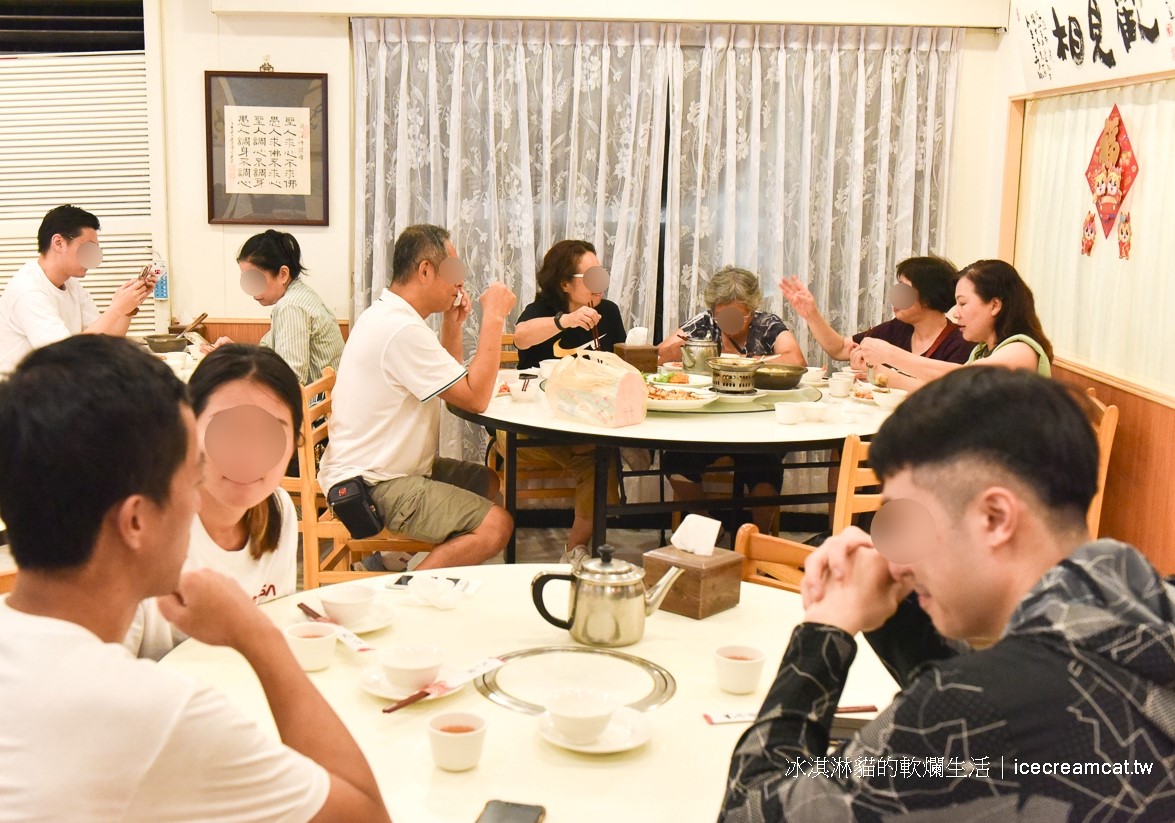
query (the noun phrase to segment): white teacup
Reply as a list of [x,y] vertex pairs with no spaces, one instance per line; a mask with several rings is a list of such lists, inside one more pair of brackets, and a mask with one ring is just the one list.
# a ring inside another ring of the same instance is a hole
[[317,590],[317,595],[327,616],[344,626],[353,625],[363,620],[369,612],[376,592],[367,586],[350,585]]
[[799,423],[802,418],[802,414],[798,404],[789,402],[779,402],[774,404],[775,413],[777,422],[781,424],[792,425]]
[[393,688],[408,693],[413,693],[435,682],[439,673],[444,656],[444,651],[433,645],[401,645],[384,649],[379,652],[379,658],[387,680]]
[[801,378],[801,383],[816,383],[823,379],[824,373],[824,368],[819,366],[810,366],[806,368],[806,372]]
[[605,730],[619,705],[617,700],[610,694],[598,689],[582,687],[570,687],[554,692],[548,699],[546,707],[556,731],[566,741],[576,744],[587,744],[595,741]]
[[284,627],[283,632],[296,660],[304,671],[315,671],[327,668],[333,661],[338,629],[334,624],[320,622],[303,622]]
[[854,382],[853,375],[838,374],[831,377],[828,390],[832,397],[844,398],[849,396]]
[[539,370],[542,378],[546,379],[550,378],[555,368],[562,360],[558,358],[553,359],[548,359],[540,361],[539,366]]
[[431,752],[435,763],[439,768],[449,771],[465,771],[477,765],[483,748],[486,731],[486,725],[484,719],[477,715],[469,713],[446,713],[431,718],[428,725]]
[[178,352],[168,352],[161,355],[169,367],[174,371],[180,371],[190,367],[190,358],[186,351],[180,351]]
[[533,402],[538,400],[542,393],[542,391],[539,386],[540,381],[535,379],[527,381],[513,381],[508,384],[512,399],[516,402]]
[[736,694],[747,694],[755,691],[759,682],[764,662],[764,655],[760,650],[746,646],[727,646],[716,649],[714,656],[719,687],[725,691]]

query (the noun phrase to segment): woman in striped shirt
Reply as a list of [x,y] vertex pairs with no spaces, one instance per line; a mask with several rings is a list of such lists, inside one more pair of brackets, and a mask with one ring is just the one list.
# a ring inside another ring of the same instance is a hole
[[[307,269],[302,263],[299,244],[292,235],[271,229],[248,239],[236,259],[241,270],[241,288],[263,306],[273,306],[270,330],[262,337],[260,344],[275,351],[288,363],[302,385],[321,378],[324,367],[338,368],[344,343],[337,320],[316,292],[304,282],[302,275]],[[216,341],[216,346],[233,341],[223,336]]]

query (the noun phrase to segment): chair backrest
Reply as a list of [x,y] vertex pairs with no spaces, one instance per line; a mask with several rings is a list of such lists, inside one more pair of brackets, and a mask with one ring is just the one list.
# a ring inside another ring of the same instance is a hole
[[1089,508],[1087,515],[1087,525],[1091,535],[1096,538],[1098,534],[1106,480],[1112,447],[1119,419],[1119,408],[1115,405],[1105,405],[1096,396],[1095,390],[1091,387],[1085,390],[1090,402],[1087,405],[1087,412],[1096,434],[1099,452],[1097,492]]
[[799,593],[803,572],[803,566],[812,551],[811,547],[786,539],[760,533],[756,525],[748,522],[739,528],[735,540],[735,551],[743,556],[742,580]]
[[514,334],[510,333],[503,333],[501,343],[501,352],[500,365],[503,367],[516,367],[519,361],[519,357],[516,345],[514,339]]
[[287,479],[297,481],[302,518],[303,546],[303,587],[307,589],[317,587],[320,568],[318,557],[319,540],[324,537],[347,538],[345,530],[340,534],[341,524],[329,517],[319,518],[318,508],[324,492],[318,482],[316,452],[316,446],[327,438],[328,421],[333,409],[333,390],[337,376],[333,368],[325,367],[321,379],[302,387],[303,415],[298,451],[299,477]]
[[858,514],[877,511],[881,504],[881,494],[876,492],[861,492],[865,488],[879,486],[880,482],[874,471],[864,465],[868,458],[869,444],[861,441],[858,435],[849,435],[842,448],[842,456],[838,477],[838,485],[832,521],[832,533],[836,534],[851,525],[854,517]]
[[17,569],[8,569],[4,570],[0,570],[0,594],[6,594],[12,591],[15,586],[17,575]]

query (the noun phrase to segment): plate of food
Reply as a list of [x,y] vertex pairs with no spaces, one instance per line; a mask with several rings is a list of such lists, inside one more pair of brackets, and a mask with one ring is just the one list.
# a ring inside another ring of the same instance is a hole
[[670,388],[650,383],[646,385],[648,394],[647,409],[655,411],[686,411],[700,408],[716,400],[717,396],[714,392],[704,389],[680,388]]
[[704,375],[693,374],[677,371],[679,372],[666,372],[648,376],[649,383],[672,387],[680,386],[694,388],[706,388],[712,385],[712,377]]
[[863,403],[874,404],[873,393],[875,387],[865,382],[858,381],[853,386],[851,390],[850,395],[853,399]]
[[664,372],[678,372],[683,371],[683,365],[681,361],[668,361],[659,365],[659,369]]

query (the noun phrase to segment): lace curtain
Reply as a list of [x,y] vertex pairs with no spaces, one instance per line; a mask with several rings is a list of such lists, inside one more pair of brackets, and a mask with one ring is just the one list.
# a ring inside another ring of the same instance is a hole
[[[352,19],[355,91],[356,263],[353,288],[354,314],[360,314],[387,284],[395,237],[410,224],[428,222],[448,227],[470,272],[469,291],[474,298],[490,281],[504,281],[519,297],[514,316],[535,297],[535,271],[547,249],[558,240],[575,237],[592,241],[613,277],[607,296],[620,306],[626,326],[653,326],[668,84],[668,52],[660,25],[637,24],[379,19]],[[441,453],[480,458],[481,432],[466,426],[463,445],[454,420],[446,414]],[[476,311],[465,327],[466,351],[472,352],[478,333]]]
[[[962,32],[956,29],[723,25],[678,28],[672,41],[664,300],[666,332],[702,308],[702,294],[711,272],[732,263],[760,273],[770,309],[781,313],[791,327],[795,315],[784,310],[776,283],[784,274],[798,274],[835,328],[849,334],[891,316],[884,299],[897,260],[938,250],[943,234],[953,115]],[[802,323],[793,329],[811,363],[826,359]]]

